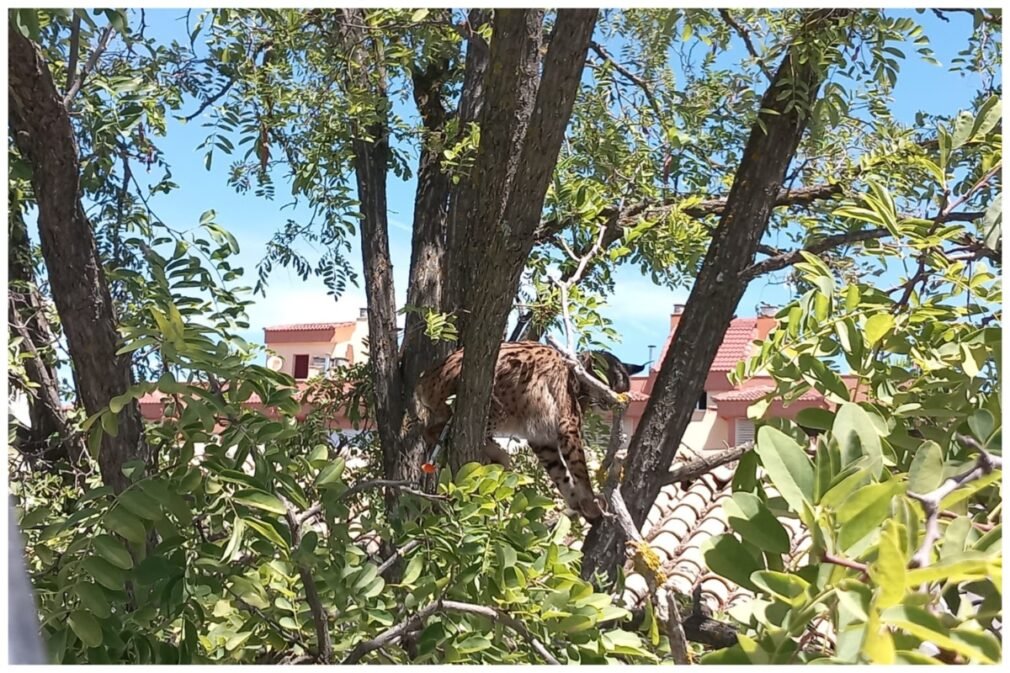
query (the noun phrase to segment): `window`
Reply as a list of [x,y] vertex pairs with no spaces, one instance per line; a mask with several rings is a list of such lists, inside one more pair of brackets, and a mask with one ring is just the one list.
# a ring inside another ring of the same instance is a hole
[[306,354],[295,354],[294,371],[293,375],[296,380],[305,379],[308,377],[309,361],[309,356]]
[[696,408],[698,410],[706,410],[708,406],[708,402],[707,393],[703,391],[700,396],[697,403]]
[[734,444],[738,446],[745,443],[754,441],[754,426],[752,421],[745,419],[735,419],[735,431]]
[[322,373],[324,373],[328,370],[330,362],[330,358],[327,356],[312,356],[312,362],[311,367],[317,370]]

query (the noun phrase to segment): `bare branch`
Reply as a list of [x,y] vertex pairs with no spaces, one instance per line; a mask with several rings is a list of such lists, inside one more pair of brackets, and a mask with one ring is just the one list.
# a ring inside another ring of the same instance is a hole
[[406,633],[415,630],[432,614],[440,608],[441,600],[429,604],[403,621],[387,629],[372,639],[358,643],[344,659],[341,663],[345,665],[356,664],[366,655],[371,652],[393,642]]
[[[306,601],[309,605],[315,629],[318,649],[318,662],[325,664],[332,663],[333,648],[329,630],[329,621],[325,612],[310,568],[303,563],[296,564],[304,588]],[[287,509],[285,516],[291,535],[291,549],[297,549],[301,541],[301,523],[290,503],[285,502]]]
[[75,78],[79,57],[79,50],[81,17],[78,11],[74,11],[71,32],[69,54],[69,59],[67,69],[67,79],[66,90],[69,92]]
[[554,657],[541,641],[534,636],[524,624],[501,611],[489,607],[455,601],[443,600],[440,605],[445,609],[459,612],[484,616],[504,624],[527,640],[536,652],[550,665],[562,665],[559,661]]
[[750,38],[749,32],[733,19],[728,10],[720,8],[719,12],[724,21],[742,38],[747,50],[755,60],[758,66],[770,82],[774,79],[774,75],[760,57]]
[[687,645],[687,641],[674,592],[666,590],[666,629],[670,644],[671,654],[676,664],[687,665],[691,663]]
[[483,616],[504,624],[525,638],[548,664],[560,665],[559,661],[550,653],[541,641],[534,636],[524,624],[505,613],[490,607],[440,599],[429,604],[403,621],[391,627],[372,639],[358,643],[343,661],[344,665],[357,663],[366,655],[393,642],[408,632],[416,630],[431,615],[442,610],[446,610]]
[[738,460],[741,456],[753,448],[753,442],[748,442],[712,455],[702,456],[678,466],[670,471],[663,481],[664,484],[672,484],[692,480],[709,472],[716,467]]
[[917,494],[909,491],[907,495],[921,504],[926,515],[925,533],[921,545],[910,560],[910,567],[925,567],[929,564],[934,546],[941,536],[939,525],[941,501],[949,494],[971,482],[1002,468],[1002,461],[1001,457],[990,454],[973,438],[959,433],[955,436],[961,443],[979,451],[975,465],[970,469],[947,479],[937,488],[925,494]]
[[827,563],[844,567],[866,574],[868,571],[868,567],[866,564],[836,556],[825,552],[822,556],[822,560]]
[[430,500],[445,500],[444,496],[424,492],[412,487],[417,486],[413,481],[401,480],[377,479],[357,483],[346,491],[340,495],[340,499],[345,499],[363,491],[373,488],[381,487],[394,488],[406,493]]
[[396,550],[379,566],[377,572],[380,576],[394,564],[396,560],[404,556],[421,545],[421,540],[415,539],[407,543],[402,549]]
[[803,248],[773,255],[746,268],[741,275],[746,281],[761,275],[785,268],[803,260],[803,253],[818,254],[834,248],[852,243],[882,238],[891,234],[887,228],[875,228],[828,236],[809,244]]
[[110,24],[103,29],[98,42],[80,73],[76,75],[73,81],[70,85],[63,99],[63,104],[65,108],[69,110],[70,105],[79,92],[87,76],[94,70],[101,55],[105,50],[115,30],[114,25]]

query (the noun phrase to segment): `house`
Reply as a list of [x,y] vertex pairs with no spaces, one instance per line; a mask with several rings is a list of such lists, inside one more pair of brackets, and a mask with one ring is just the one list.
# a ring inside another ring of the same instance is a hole
[[[765,339],[776,323],[771,311],[766,311],[754,318],[736,318],[732,320],[714,359],[689,425],[682,440],[682,447],[692,454],[739,445],[754,439],[754,422],[747,417],[748,407],[775,389],[775,382],[768,374],[758,374],[735,387],[727,377],[740,363],[755,354],[754,342]],[[662,363],[678,329],[684,308],[684,304],[675,304],[670,319],[670,329],[658,359],[649,370],[647,375],[632,377],[629,404],[624,421],[624,432],[630,437],[637,428],[653,390]],[[799,411],[812,407],[828,409],[830,404],[817,390],[809,390],[786,406],[780,401],[774,401],[765,412],[765,417],[794,418]],[[842,376],[850,390],[855,386],[855,378]]]
[[306,380],[325,373],[332,367],[340,367],[367,361],[365,342],[368,334],[367,309],[362,308],[356,321],[329,323],[309,323],[273,326],[264,329],[264,341],[267,348],[275,354],[268,357],[267,366],[271,369],[289,374],[297,381]]

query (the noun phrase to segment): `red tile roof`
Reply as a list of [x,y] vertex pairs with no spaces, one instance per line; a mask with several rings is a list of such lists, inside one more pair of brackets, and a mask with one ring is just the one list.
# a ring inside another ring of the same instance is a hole
[[[739,318],[731,321],[711,367],[711,371],[720,372],[728,372],[733,370],[739,362],[749,355],[749,343],[758,338],[757,331],[758,320],[754,318]],[[669,333],[659,356],[652,366],[652,370],[658,371],[664,361],[675,332],[675,330]]]
[[354,321],[346,321],[344,322],[318,323],[307,323],[272,326],[263,328],[266,331],[283,331],[287,332],[300,331],[311,331],[332,329],[354,325]]
[[[732,390],[716,394],[712,397],[717,401],[755,401],[760,399],[775,390],[774,386],[762,385],[751,387],[736,390]],[[823,397],[817,390],[811,389],[801,395],[795,400],[821,400]]]
[[757,319],[734,319],[731,323],[725,334],[723,341],[712,364],[711,371],[722,372],[728,372],[733,370],[739,362],[749,355],[750,345],[756,336]]

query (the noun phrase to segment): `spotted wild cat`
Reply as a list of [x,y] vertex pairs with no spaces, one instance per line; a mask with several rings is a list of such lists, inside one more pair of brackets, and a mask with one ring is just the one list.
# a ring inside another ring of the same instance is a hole
[[[501,345],[496,368],[485,453],[495,462],[508,465],[508,455],[493,441],[492,436],[513,436],[526,440],[571,509],[578,511],[590,522],[601,516],[586,466],[582,436],[583,413],[592,400],[561,353],[552,347],[535,342],[506,342]],[[424,438],[429,447],[437,440],[452,414],[447,399],[456,393],[463,355],[462,348],[422,375],[416,394],[423,412]],[[630,376],[641,371],[646,365],[627,365],[604,350],[580,353],[580,361],[587,370],[620,394],[630,390]]]

